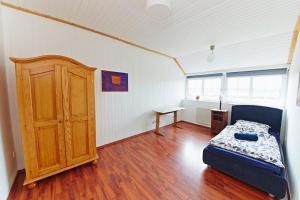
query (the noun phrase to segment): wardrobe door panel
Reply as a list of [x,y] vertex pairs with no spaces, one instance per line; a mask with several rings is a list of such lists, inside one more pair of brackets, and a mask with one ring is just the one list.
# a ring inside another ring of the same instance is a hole
[[50,72],[46,72],[37,74],[31,76],[31,84],[33,106],[33,112],[35,121],[55,120],[56,118],[56,113],[55,84],[54,85],[55,79],[55,72],[53,71],[48,71]]
[[40,170],[42,169],[46,169],[53,166],[57,165],[59,162],[59,149],[57,148],[56,147],[59,142],[58,139],[58,129],[56,125],[52,126],[48,126],[35,128],[36,138],[36,146],[38,147],[39,151],[37,151],[38,165]]
[[87,121],[74,121],[71,123],[72,143],[73,154],[72,157],[74,158],[76,158],[87,155],[89,154],[88,140],[89,142],[88,133],[88,126]]
[[61,67],[53,65],[44,65],[37,69],[33,68],[29,69],[25,68],[22,72],[23,80],[23,90],[24,106],[26,125],[26,137],[23,139],[28,141],[26,147],[30,152],[30,168],[28,173],[33,177],[55,171],[66,166],[65,153],[63,122],[62,97],[61,82]]
[[69,91],[70,111],[70,115],[73,117],[86,117],[88,113],[87,110],[87,85],[87,81],[86,76],[81,76],[74,74],[70,71],[68,75],[69,81]]
[[93,113],[90,112],[90,107],[93,106],[89,102],[91,98],[94,98],[93,94],[94,94],[90,87],[93,83],[91,80],[91,72],[83,68],[79,68],[78,66],[71,64],[63,68],[63,85],[64,103],[65,119],[66,141],[67,161],[68,165],[73,165],[95,157],[96,156],[95,147],[95,133],[90,124],[91,122],[95,120]]

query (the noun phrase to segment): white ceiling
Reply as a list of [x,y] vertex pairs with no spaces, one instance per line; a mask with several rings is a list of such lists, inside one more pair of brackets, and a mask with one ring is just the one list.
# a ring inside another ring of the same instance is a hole
[[214,52],[215,56],[213,62],[207,62],[208,51],[207,49],[200,51],[178,58],[179,62],[185,67],[185,71],[189,73],[196,73],[213,71],[224,70],[230,70],[255,67],[254,68],[269,66],[271,69],[273,65],[286,64],[287,62],[290,46],[292,34],[290,31],[286,33],[278,34],[262,38],[252,40],[224,46],[218,46]]
[[[172,0],[172,15],[164,21],[156,21],[147,15],[145,10],[146,0],[23,0],[4,0],[6,2],[77,23],[130,41],[168,54],[172,56],[178,57],[186,72],[190,73],[236,67],[265,65],[286,63],[291,37],[297,18],[300,13],[300,0]],[[216,60],[212,63],[206,63],[206,56],[210,44],[216,44]]]

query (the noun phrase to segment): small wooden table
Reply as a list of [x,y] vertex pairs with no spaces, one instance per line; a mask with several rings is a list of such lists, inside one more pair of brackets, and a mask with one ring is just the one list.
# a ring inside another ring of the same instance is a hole
[[211,133],[214,135],[218,134],[227,126],[228,120],[228,112],[227,110],[211,109]]
[[156,112],[156,128],[154,132],[158,135],[163,136],[164,136],[163,134],[159,132],[160,124],[160,116],[162,115],[171,114],[169,113],[174,113],[174,117],[173,124],[174,127],[180,128],[182,127],[177,126],[177,112],[184,109],[183,107],[171,107],[167,108],[153,110]]

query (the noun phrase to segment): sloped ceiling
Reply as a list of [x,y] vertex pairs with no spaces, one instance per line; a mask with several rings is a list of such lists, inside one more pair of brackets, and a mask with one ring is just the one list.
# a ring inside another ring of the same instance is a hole
[[[10,3],[25,8],[53,16],[95,29],[170,55],[176,57],[187,73],[193,73],[231,68],[236,68],[267,65],[282,64],[287,62],[292,33],[298,16],[300,12],[300,0],[172,0],[172,15],[164,21],[156,21],[149,16],[145,10],[146,0],[29,0],[5,0],[4,2]],[[206,60],[210,44],[216,45],[215,60],[209,64]]]

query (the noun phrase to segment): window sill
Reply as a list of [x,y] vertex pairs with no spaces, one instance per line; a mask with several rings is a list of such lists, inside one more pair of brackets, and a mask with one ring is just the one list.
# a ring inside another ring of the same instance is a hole
[[[284,105],[278,106],[280,105],[269,105],[253,103],[238,102],[222,101],[222,105],[232,105],[230,106],[235,105],[255,105],[271,107],[282,109],[283,109],[284,111],[285,107]],[[200,100],[188,99],[184,99],[184,101],[194,102],[205,103],[212,103],[219,104],[219,101],[207,100]]]
[[[184,101],[198,102],[209,103],[214,103],[219,104],[219,101],[213,100],[200,100],[188,99],[184,99]],[[223,101],[222,100],[222,104],[234,105],[238,104],[236,102],[235,104]]]

